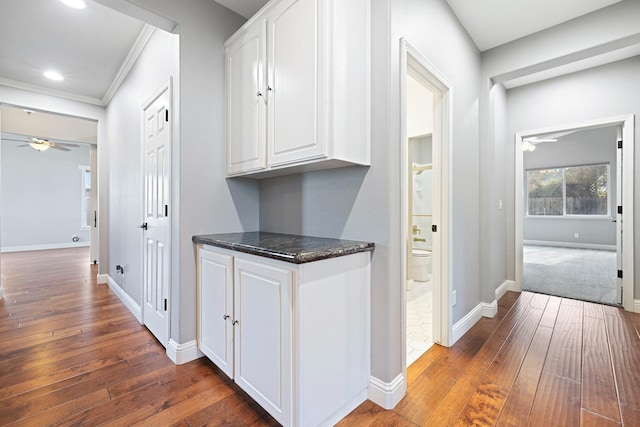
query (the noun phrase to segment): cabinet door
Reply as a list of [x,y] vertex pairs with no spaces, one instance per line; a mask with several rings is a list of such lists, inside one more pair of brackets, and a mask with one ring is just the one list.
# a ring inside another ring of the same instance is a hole
[[325,98],[324,71],[320,62],[323,57],[324,0],[283,0],[273,7],[267,18],[268,61],[268,162],[270,166],[295,162],[321,157],[325,155]]
[[200,249],[198,259],[198,348],[229,377],[233,378],[233,329],[232,325],[233,317],[233,260],[231,256],[203,249]]
[[266,130],[265,126],[266,116],[266,107],[264,77],[265,55],[265,22],[261,21],[243,30],[228,46],[226,51],[227,125],[227,174],[232,175],[266,168]]
[[292,276],[292,271],[245,259],[235,258],[235,292],[234,299],[235,317],[238,322],[235,327],[235,381],[241,387],[279,422],[284,425],[288,425],[290,418],[291,384],[291,347],[290,342],[292,334],[290,325],[291,311],[289,302]]

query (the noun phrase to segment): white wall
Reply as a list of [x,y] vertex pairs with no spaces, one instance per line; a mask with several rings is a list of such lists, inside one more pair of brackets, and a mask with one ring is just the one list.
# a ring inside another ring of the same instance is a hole
[[[508,90],[508,133],[512,139],[516,132],[604,118],[633,114],[640,117],[640,97],[631,95],[640,93],[640,57],[635,57],[626,60],[530,85]],[[635,222],[640,221],[640,174],[635,174]],[[510,182],[514,182],[514,172],[512,164],[506,171],[505,179]],[[640,260],[638,238],[637,233],[634,239],[636,265]],[[514,277],[514,263],[512,253],[508,262],[509,277]],[[635,296],[640,295],[640,278],[636,277]],[[514,157],[514,147],[513,142],[507,146],[509,156]],[[635,150],[635,165],[640,163],[640,150]],[[508,236],[510,248],[514,243],[514,237],[511,231]],[[640,141],[640,128],[636,127],[635,142]]]
[[[533,152],[525,152],[523,161],[524,169],[524,175],[523,182],[526,190],[526,170],[535,169],[606,163],[610,165],[609,188],[609,207],[611,215],[606,218],[564,218],[525,216],[523,229],[525,241],[547,241],[559,243],[569,243],[573,245],[616,245],[616,224],[612,222],[616,215],[616,166],[617,136],[615,127],[607,127],[576,132],[562,137],[556,143],[539,143]],[[579,239],[574,237],[575,233],[579,234]]]
[[191,240],[192,235],[221,232],[229,232],[258,229],[258,183],[244,180],[227,181],[225,177],[224,42],[246,20],[211,0],[189,0],[177,2],[170,0],[127,0],[132,4],[178,23],[179,43],[179,94],[178,117],[179,133],[174,140],[172,169],[175,194],[172,213],[172,281],[170,327],[170,338],[177,343],[188,343],[196,338],[196,302],[195,247]]
[[[109,236],[109,274],[137,304],[141,304],[142,290],[142,232],[138,227],[143,221],[142,194],[142,149],[141,145],[142,129],[142,104],[168,80],[169,76],[178,77],[178,36],[160,30],[156,30],[106,109],[106,131],[109,144],[109,183],[111,208],[109,214],[110,231]],[[116,273],[115,265],[122,265],[125,271],[124,275]]]
[[81,185],[84,173],[77,166],[82,165],[89,166],[89,146],[83,143],[67,152],[51,149],[39,153],[30,147],[20,147],[21,143],[3,140],[0,169],[2,174],[1,211],[2,225],[0,233],[2,237],[2,251],[8,251],[76,246],[72,240],[73,235],[79,237],[78,246],[88,246],[90,242],[90,229],[81,229]]

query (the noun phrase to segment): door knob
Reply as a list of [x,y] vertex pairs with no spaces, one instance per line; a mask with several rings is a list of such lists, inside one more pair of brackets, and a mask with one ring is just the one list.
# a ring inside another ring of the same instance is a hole
[[148,229],[148,225],[146,222],[142,224],[137,227],[140,228],[144,230],[147,230]]

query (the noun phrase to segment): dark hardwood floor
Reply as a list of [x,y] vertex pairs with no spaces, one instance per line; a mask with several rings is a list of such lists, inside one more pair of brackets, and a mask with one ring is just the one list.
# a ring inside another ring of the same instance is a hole
[[[5,299],[0,304],[0,425],[48,426],[60,425],[241,426],[270,426],[278,423],[205,358],[176,367],[166,356],[164,348],[143,328],[105,285],[96,285],[96,268],[89,265],[88,249],[78,249],[2,254],[2,284]],[[408,393],[395,409],[386,411],[367,400],[341,422],[339,426],[445,426],[449,425],[550,426],[640,426],[640,316],[611,307],[535,294],[509,292],[500,300],[497,317],[481,320],[451,348],[434,346],[407,370]]]

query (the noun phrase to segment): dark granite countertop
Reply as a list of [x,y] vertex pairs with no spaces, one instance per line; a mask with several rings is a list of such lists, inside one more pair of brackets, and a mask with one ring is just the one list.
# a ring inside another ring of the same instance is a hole
[[194,235],[191,240],[197,244],[205,244],[265,257],[292,263],[299,264],[347,255],[360,252],[370,251],[374,249],[375,243],[335,239],[265,232],[241,232],[235,233],[200,235]]

